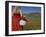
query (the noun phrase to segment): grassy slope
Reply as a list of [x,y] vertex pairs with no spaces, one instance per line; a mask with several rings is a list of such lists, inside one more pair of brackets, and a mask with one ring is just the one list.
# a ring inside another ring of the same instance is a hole
[[41,27],[41,23],[40,19],[41,21],[40,15],[35,15],[37,14],[33,15],[28,15],[29,19],[31,20],[31,24],[28,24],[24,26],[24,30],[39,30]]

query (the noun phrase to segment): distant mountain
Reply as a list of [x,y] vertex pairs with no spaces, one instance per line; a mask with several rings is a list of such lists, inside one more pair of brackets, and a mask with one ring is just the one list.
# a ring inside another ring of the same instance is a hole
[[24,13],[24,15],[41,15],[41,13],[39,12],[34,12],[30,13],[26,14],[28,13]]
[[41,13],[30,13],[30,15],[41,15]]

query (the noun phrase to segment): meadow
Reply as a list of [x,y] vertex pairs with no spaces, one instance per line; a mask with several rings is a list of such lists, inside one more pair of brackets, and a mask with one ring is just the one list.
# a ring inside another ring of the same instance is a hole
[[24,15],[28,16],[31,22],[30,24],[27,24],[23,26],[24,30],[40,30],[41,28],[41,14],[39,13],[33,13],[31,14],[26,14]]

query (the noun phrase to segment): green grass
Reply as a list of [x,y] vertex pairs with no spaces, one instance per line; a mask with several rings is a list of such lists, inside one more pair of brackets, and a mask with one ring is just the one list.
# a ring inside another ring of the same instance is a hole
[[39,14],[38,16],[34,15],[28,15],[29,18],[31,22],[31,24],[28,24],[24,26],[24,30],[40,30],[41,28],[41,16]]

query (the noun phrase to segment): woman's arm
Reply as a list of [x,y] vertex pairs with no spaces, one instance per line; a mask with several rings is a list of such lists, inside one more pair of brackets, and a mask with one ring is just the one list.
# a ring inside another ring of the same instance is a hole
[[31,20],[26,16],[23,16],[23,17],[27,22],[27,24],[31,24]]

